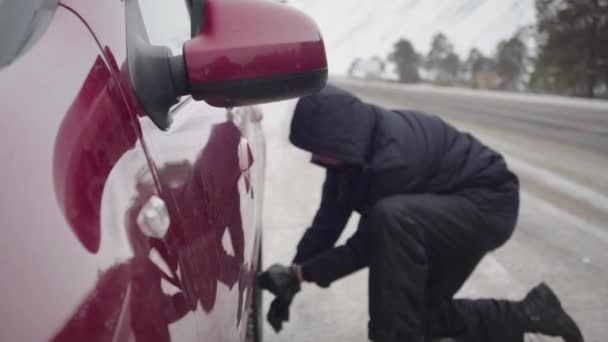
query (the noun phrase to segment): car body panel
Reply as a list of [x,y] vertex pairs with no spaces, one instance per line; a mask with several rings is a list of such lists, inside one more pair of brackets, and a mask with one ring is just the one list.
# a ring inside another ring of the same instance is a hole
[[[178,220],[172,222],[170,234],[166,241],[168,250],[176,257],[183,285],[183,291],[189,301],[196,306],[196,311],[184,319],[196,321],[199,337],[212,340],[239,340],[244,338],[246,310],[250,299],[259,246],[259,201],[256,192],[261,183],[262,165],[256,160],[263,160],[261,154],[262,146],[258,137],[260,127],[247,127],[256,124],[251,119],[252,108],[239,108],[231,112],[188,100],[174,115],[174,123],[167,132],[160,131],[148,118],[141,118],[143,133],[148,145],[149,153],[157,168],[164,193],[173,201]],[[250,164],[251,168],[241,169],[241,164]],[[243,155],[238,153],[243,147],[248,152]]]
[[[90,2],[63,0],[47,31],[34,47],[13,64],[0,70],[1,105],[5,112],[2,121],[4,132],[1,152],[6,163],[2,179],[2,221],[6,238],[0,242],[0,268],[5,275],[1,290],[3,301],[0,341],[54,340],[63,341],[155,341],[244,340],[261,236],[261,201],[263,193],[264,143],[260,125],[261,113],[255,108],[219,109],[186,99],[172,111],[174,123],[167,132],[160,131],[146,115],[133,92],[128,71],[124,3],[119,1]],[[161,238],[145,236],[138,218],[152,197],[164,201],[170,223],[168,233]]]
[[[2,180],[2,214],[4,238],[1,243],[2,295],[3,299],[1,341],[33,341],[48,340],[60,333],[70,317],[83,316],[81,304],[96,291],[108,272],[129,262],[134,254],[124,227],[124,218],[135,192],[136,175],[147,166],[147,159],[136,137],[135,121],[129,114],[119,88],[93,37],[79,18],[65,8],[58,7],[50,26],[38,43],[16,62],[0,71],[0,88],[3,94],[1,102],[4,113],[2,121],[3,135],[2,152],[5,163]],[[98,302],[103,302],[103,310],[89,313],[87,336],[112,336],[117,319],[122,311],[127,285],[125,276],[113,276],[111,296],[95,296]]]
[[[120,69],[118,76],[132,111],[137,115],[153,170],[157,174],[161,195],[172,209],[172,230],[166,242],[171,253],[178,256],[178,269],[182,270],[180,276],[189,290],[186,296],[190,301],[198,299],[200,305],[197,315],[187,314],[182,320],[186,322],[195,322],[199,336],[221,340],[232,340],[244,334],[244,324],[240,324],[253,285],[259,240],[259,215],[261,199],[253,198],[257,187],[262,184],[263,164],[255,161],[259,157],[262,161],[263,145],[259,121],[260,113],[251,108],[239,108],[230,113],[223,109],[214,108],[202,103],[187,100],[173,110],[173,125],[165,133],[153,125],[138,102],[130,84],[129,73],[125,71],[127,65],[125,43],[120,38],[128,30],[115,28],[125,24],[124,11],[108,20],[99,20],[97,12],[86,9],[80,10],[81,3],[72,1],[70,5],[93,29],[109,60],[115,60]],[[254,160],[251,170],[237,170],[238,148],[243,142],[249,145]],[[192,208],[196,200],[210,201],[201,205],[207,207],[215,207],[218,213],[206,213],[218,218],[203,217]],[[220,283],[231,289],[238,284],[238,295],[230,294],[220,295],[216,292]],[[226,243],[224,232],[230,237],[227,241],[235,255],[231,259],[221,242]],[[229,296],[234,303],[222,303],[219,310],[214,310],[216,300],[228,300]],[[197,174],[206,184],[197,187],[197,182],[187,182]],[[219,195],[231,191],[239,198]],[[115,4],[103,4],[99,6],[116,8]],[[198,272],[183,273],[186,269],[194,269]],[[236,336],[222,336],[232,331]],[[222,160],[223,164],[218,162],[222,156],[230,157]],[[190,187],[191,194],[181,187]],[[226,177],[231,172],[235,173],[233,178]],[[229,224],[222,226],[219,221],[224,221]],[[206,271],[205,267],[212,267],[212,271]],[[201,245],[196,245],[196,241],[202,241]],[[100,13],[108,12],[107,8]]]
[[125,7],[124,1],[106,1],[98,4],[80,0],[61,0],[60,4],[70,9],[81,18],[83,22],[87,25],[98,41],[102,49],[107,47],[111,47],[112,58],[116,61],[125,61],[127,57],[126,34],[126,20],[124,7]]

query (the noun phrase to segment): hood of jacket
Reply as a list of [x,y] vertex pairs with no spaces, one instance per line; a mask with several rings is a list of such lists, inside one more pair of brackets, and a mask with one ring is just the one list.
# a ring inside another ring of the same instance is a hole
[[363,165],[368,161],[376,120],[376,107],[363,102],[355,96],[336,87],[328,85],[319,92],[315,94],[301,98],[296,105],[291,125],[290,140],[295,146],[312,153],[335,159],[348,164]]

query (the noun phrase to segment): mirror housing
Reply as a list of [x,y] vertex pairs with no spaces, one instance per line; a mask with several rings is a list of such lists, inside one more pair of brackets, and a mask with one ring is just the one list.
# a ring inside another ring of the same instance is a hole
[[178,103],[181,96],[190,95],[196,100],[201,100],[217,107],[232,107],[258,104],[303,96],[321,89],[327,81],[327,61],[323,39],[314,21],[304,14],[284,4],[266,0],[186,0],[191,19],[193,38],[183,45],[183,55],[173,56],[169,47],[150,44],[137,0],[125,0],[127,19],[127,69],[133,92],[143,110],[159,129],[167,130],[171,124],[170,108]]
[[203,13],[202,26],[198,35],[184,44],[183,55],[172,57],[170,63],[173,76],[174,89],[181,95],[191,95],[196,100],[203,100],[215,107],[234,107],[282,100],[305,95],[322,88],[327,81],[327,61],[323,39],[314,21],[304,14],[295,9],[280,3],[262,0],[206,0]]

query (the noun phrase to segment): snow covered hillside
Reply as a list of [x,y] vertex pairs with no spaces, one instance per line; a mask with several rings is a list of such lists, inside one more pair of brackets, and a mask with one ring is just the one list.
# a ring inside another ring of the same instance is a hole
[[486,54],[492,53],[498,41],[510,37],[519,27],[531,24],[535,21],[534,0],[289,0],[288,3],[304,11],[313,17],[318,23],[326,41],[330,63],[330,72],[334,74],[344,74],[353,60],[357,57],[367,58],[376,55],[385,58],[391,50],[394,43],[402,37],[410,40],[419,52],[426,54],[429,49],[433,35],[439,32],[445,33],[451,41],[462,58],[466,58],[470,48],[476,47]]

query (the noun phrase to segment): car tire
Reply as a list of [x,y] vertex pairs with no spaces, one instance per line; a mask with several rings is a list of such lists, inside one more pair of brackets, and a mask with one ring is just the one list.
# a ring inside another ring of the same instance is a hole
[[[263,334],[264,320],[262,304],[263,306],[262,289],[257,286],[257,282],[254,281],[254,285],[251,304],[248,311],[248,322],[245,342],[263,342]],[[258,265],[257,269],[258,271],[262,270],[262,250],[261,245],[258,254]]]

